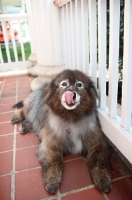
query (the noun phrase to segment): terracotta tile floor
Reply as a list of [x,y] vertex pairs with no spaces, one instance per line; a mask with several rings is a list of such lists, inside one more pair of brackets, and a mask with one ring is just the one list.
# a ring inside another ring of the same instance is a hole
[[113,187],[111,192],[105,195],[95,188],[89,173],[85,164],[85,160],[81,156],[77,155],[69,155],[64,158],[65,166],[61,185],[60,186],[60,190],[57,195],[52,195],[47,192],[44,187],[42,178],[41,173],[41,166],[38,161],[36,154],[38,140],[34,133],[31,132],[24,136],[18,132],[20,125],[12,125],[10,121],[13,114],[16,111],[12,109],[12,105],[16,102],[22,100],[30,93],[30,83],[32,80],[32,78],[25,75],[21,75],[23,76],[0,77],[0,87],[1,91],[0,106],[0,200],[38,200],[42,199],[53,200],[62,200],[60,199],[69,200],[132,200],[132,174],[131,172],[122,161],[114,151],[111,158],[111,162],[113,177]]

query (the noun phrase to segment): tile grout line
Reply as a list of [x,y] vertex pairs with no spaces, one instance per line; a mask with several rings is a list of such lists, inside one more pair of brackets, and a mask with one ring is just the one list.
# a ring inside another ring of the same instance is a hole
[[[19,174],[17,173],[26,172],[32,170],[42,169],[41,168],[41,166],[36,167],[30,168],[19,170],[21,171],[17,170],[16,172],[16,169],[14,174]],[[11,175],[12,171],[10,173],[2,174],[0,176],[1,177],[9,175]]]
[[0,179],[2,177],[4,177],[12,174],[10,173],[6,173],[8,174],[4,174],[0,175]]
[[[0,104],[0,106],[5,106],[10,104],[14,104],[12,103],[7,103],[5,104]],[[1,100],[5,99],[5,98],[1,98]],[[7,98],[8,100],[10,97]],[[15,98],[13,97],[11,97],[11,98]]]
[[[16,138],[17,126],[15,123],[14,128],[14,133],[13,148],[13,156],[12,165],[11,180],[11,200],[15,200],[15,170],[16,156]],[[17,101],[18,87],[18,75],[16,78],[16,103]]]
[[56,193],[57,199],[57,200],[61,200],[61,194],[60,189],[59,187],[57,194]]
[[9,136],[14,134],[13,131],[12,133],[6,133],[8,134],[4,133],[6,134],[1,134],[0,137]]
[[[10,110],[12,111],[0,112],[0,114],[5,114],[9,113],[14,112],[14,110]],[[9,104],[8,103],[8,105],[9,105]]]
[[64,160],[64,164],[65,163],[73,161],[80,159],[84,159],[85,160],[84,158],[80,156],[80,157],[67,160]]
[[50,200],[56,198],[58,199],[56,200],[62,200],[60,199],[68,195],[77,193],[78,192],[84,191],[92,188],[95,188],[94,184],[91,184],[91,185],[76,189],[66,192],[62,193],[59,191],[58,192],[55,196],[51,197],[43,198],[40,200]]
[[0,122],[0,124],[10,123],[12,121],[3,121],[5,122]]
[[[37,145],[31,145],[33,146],[29,146],[18,148],[15,149],[17,150],[21,150],[30,148],[39,146]],[[10,149],[5,151],[0,151],[0,154],[5,153],[7,153],[12,151],[14,150]],[[11,133],[11,135],[12,135],[12,134]],[[1,137],[1,136],[0,135],[0,137]]]
[[[37,145],[33,144],[35,145],[28,146],[17,148],[15,149],[18,150],[22,150],[31,148],[39,146]],[[35,153],[36,155],[36,152]]]
[[1,151],[0,154],[5,153],[12,152],[14,150],[10,149],[12,150]]
[[107,194],[102,192],[103,197],[104,195],[105,200],[109,200],[108,196],[107,195]]
[[[16,95],[11,97],[4,97],[0,99],[2,100],[6,100],[11,98],[12,100],[12,98],[15,99],[17,97],[15,96],[19,97],[24,96],[28,96],[24,94],[24,95]],[[2,103],[1,106],[6,105],[12,104],[10,103]]]
[[95,188],[95,186],[96,185],[92,184],[91,185],[84,187],[73,190],[63,193],[61,193],[61,197],[62,197],[72,194],[83,191],[93,188]]
[[[5,99],[15,98],[15,96],[11,97],[4,97],[0,99],[5,100],[3,99],[7,100]],[[4,104],[0,104],[3,105],[7,105],[8,103]]]
[[113,182],[127,178],[132,177],[132,174],[128,174],[130,175],[125,175],[114,179],[112,180]]
[[[53,196],[52,196],[40,199],[41,200],[53,200],[57,199],[58,200],[57,198],[58,198],[56,194]],[[60,198],[59,200],[61,200]]]
[[26,172],[32,170],[36,170],[41,168],[41,166],[36,166],[38,167],[29,168],[20,170],[19,172],[19,170],[15,171],[15,174],[21,173],[22,172]]

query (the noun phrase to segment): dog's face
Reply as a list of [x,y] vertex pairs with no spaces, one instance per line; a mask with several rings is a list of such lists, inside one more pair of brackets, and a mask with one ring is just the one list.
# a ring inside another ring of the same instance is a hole
[[80,90],[83,89],[84,89],[84,84],[80,81],[76,80],[74,84],[72,85],[69,81],[71,80],[67,79],[66,80],[62,80],[59,85],[59,87],[61,91],[60,94],[61,92],[60,98],[62,106],[65,106],[63,107],[69,110],[72,110],[76,108],[78,106],[79,106],[81,98]]
[[[63,72],[58,75],[57,76],[50,84],[47,89],[48,94],[47,103],[49,105],[53,112],[54,112],[61,117],[66,119],[71,118],[78,118],[80,115],[80,118],[83,114],[84,116],[90,112],[91,112],[95,105],[96,97],[97,93],[94,85],[91,79],[86,75],[80,71],[76,70],[64,70]],[[74,117],[73,116],[74,113]]]

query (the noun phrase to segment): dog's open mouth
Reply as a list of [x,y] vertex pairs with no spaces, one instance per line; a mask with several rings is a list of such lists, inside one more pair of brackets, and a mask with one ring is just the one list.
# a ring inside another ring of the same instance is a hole
[[75,104],[76,94],[75,92],[68,91],[64,93],[64,101],[67,105],[71,106]]
[[62,104],[65,108],[70,110],[76,108],[76,107],[80,102],[80,97],[76,92],[72,91],[67,91],[63,94],[62,99]]

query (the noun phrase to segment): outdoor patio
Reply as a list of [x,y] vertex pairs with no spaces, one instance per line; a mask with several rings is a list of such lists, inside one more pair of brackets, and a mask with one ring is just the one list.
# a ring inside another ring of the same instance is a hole
[[1,91],[0,106],[0,162],[1,160],[0,169],[0,199],[3,200],[15,199],[16,200],[36,200],[45,199],[62,200],[60,199],[69,200],[132,200],[132,173],[125,164],[114,151],[111,158],[111,163],[113,179],[113,187],[111,192],[105,195],[95,188],[87,169],[84,158],[79,155],[69,155],[64,158],[65,166],[61,185],[60,186],[60,190],[57,195],[50,194],[44,189],[41,173],[41,166],[37,159],[36,152],[38,140],[34,133],[31,132],[26,135],[20,135],[19,130],[20,124],[13,126],[10,121],[15,111],[11,106],[18,101],[25,99],[31,91],[30,90],[30,84],[33,78],[26,75],[20,75],[22,76],[15,75],[17,76],[4,77],[0,77],[0,87]]

